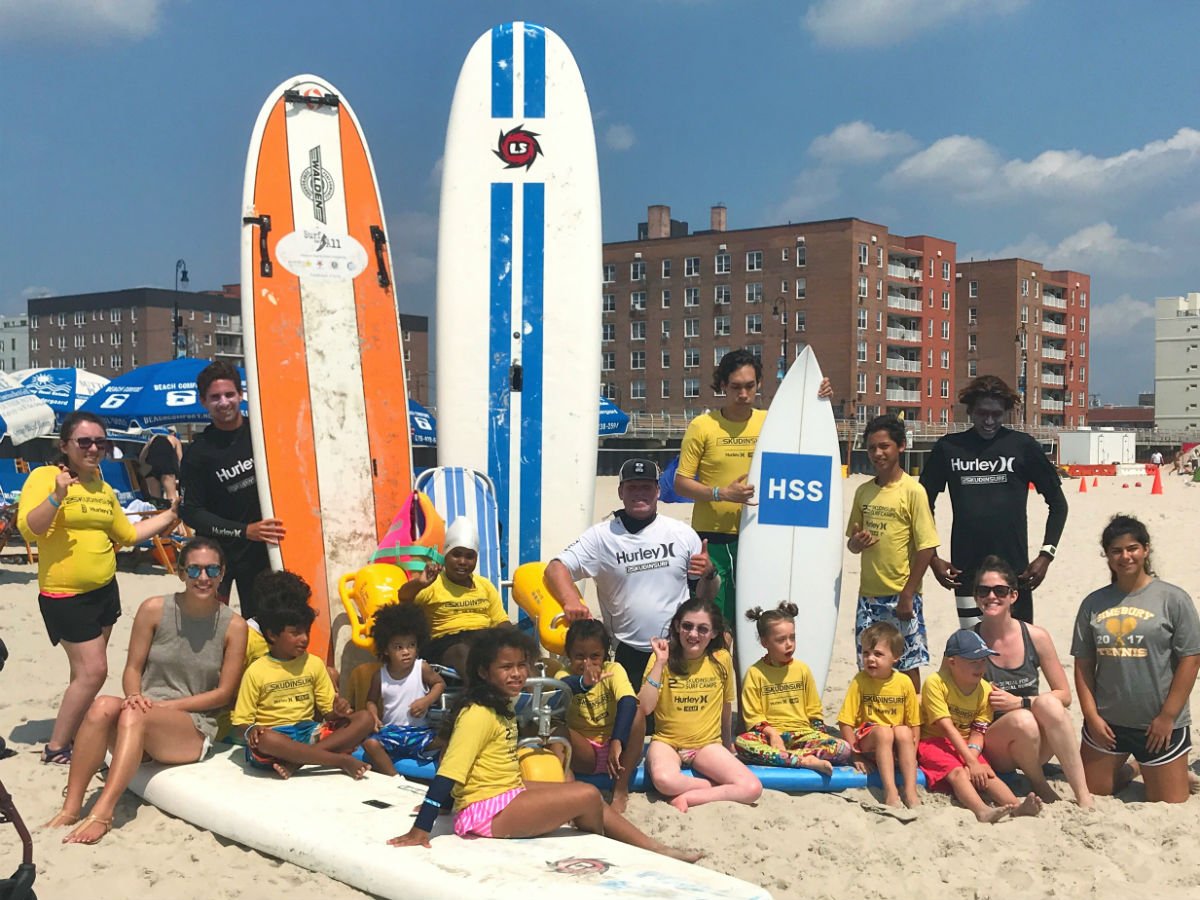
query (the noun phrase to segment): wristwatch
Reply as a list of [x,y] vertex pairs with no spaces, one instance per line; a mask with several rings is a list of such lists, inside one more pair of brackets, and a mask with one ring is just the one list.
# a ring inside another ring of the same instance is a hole
[[1045,544],[1040,549],[1040,554],[1047,555],[1051,560],[1055,559],[1057,550],[1056,545],[1050,544]]

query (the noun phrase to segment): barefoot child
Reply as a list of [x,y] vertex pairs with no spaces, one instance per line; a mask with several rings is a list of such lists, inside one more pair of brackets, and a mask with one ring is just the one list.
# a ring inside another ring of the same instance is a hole
[[843,738],[850,743],[859,756],[855,766],[863,772],[868,761],[872,761],[879,772],[884,792],[884,803],[890,806],[899,806],[902,802],[895,783],[895,759],[899,760],[903,789],[903,804],[911,809],[921,804],[917,788],[917,762],[916,749],[921,721],[920,709],[916,692],[910,678],[894,669],[905,648],[904,638],[895,627],[885,622],[876,622],[861,633],[861,670],[853,679],[838,717]]
[[383,606],[374,616],[372,635],[376,652],[383,664],[372,678],[365,707],[372,717],[376,731],[363,742],[363,750],[374,771],[389,776],[397,775],[393,762],[400,759],[427,759],[436,755],[434,730],[426,721],[426,713],[438,701],[445,689],[445,681],[428,663],[419,658],[419,651],[429,639],[429,628],[423,613],[411,604],[396,603]]
[[[942,668],[927,680],[921,700],[923,726],[918,751],[918,759],[929,790],[951,791],[961,804],[972,811],[980,822],[993,823],[1009,815],[1022,816],[1038,815],[1042,807],[1042,801],[1030,792],[1022,802],[995,774],[982,752],[983,740],[993,715],[988,699],[992,686],[982,678],[989,657],[996,655],[976,632],[962,629],[950,635],[946,646]],[[989,806],[984,796],[996,803],[995,807]]]
[[306,604],[311,593],[306,583],[297,575],[284,571],[261,575],[256,583],[281,595],[280,602],[267,605],[257,616],[270,653],[251,664],[244,672],[231,720],[236,734],[245,739],[247,761],[255,768],[273,770],[281,777],[287,779],[304,764],[340,767],[346,774],[359,779],[370,767],[348,754],[372,731],[373,717],[365,710],[354,713],[345,699],[337,696],[327,671],[320,659],[307,653],[309,630],[316,613]]
[[531,639],[514,628],[503,626],[483,631],[472,644],[466,668],[467,688],[451,717],[452,730],[436,776],[409,832],[388,841],[393,846],[429,845],[430,834],[439,811],[448,806],[453,796],[455,834],[463,837],[473,834],[486,838],[525,838],[545,835],[566,824],[692,863],[703,854],[674,850],[647,836],[606,805],[596,787],[577,781],[561,783],[535,782],[523,783],[517,755],[518,724],[512,709],[526,682],[536,647]]
[[[668,640],[654,638],[639,697],[642,713],[655,715],[655,733],[647,751],[646,764],[657,790],[668,798],[679,811],[686,812],[689,807],[722,799],[752,804],[761,796],[762,784],[735,755],[732,730],[732,702],[735,695],[732,658],[725,648],[725,627],[722,615],[711,601],[693,597],[679,606],[671,620]],[[683,767],[691,767],[695,775],[683,774]]]
[[609,660],[610,638],[602,622],[592,619],[583,619],[572,623],[564,641],[569,670],[560,671],[555,677],[570,684],[575,693],[565,719],[572,748],[572,770],[581,774],[607,774],[613,779],[612,809],[623,813],[627,804],[630,779],[642,755],[646,724],[628,676],[622,666]]
[[763,611],[759,606],[746,612],[746,618],[756,622],[759,639],[767,654],[747,670],[741,694],[741,710],[747,731],[736,739],[737,754],[745,763],[811,769],[829,775],[835,766],[848,763],[851,756],[850,744],[825,732],[821,702],[809,666],[794,658],[797,605],[784,601],[774,610]]

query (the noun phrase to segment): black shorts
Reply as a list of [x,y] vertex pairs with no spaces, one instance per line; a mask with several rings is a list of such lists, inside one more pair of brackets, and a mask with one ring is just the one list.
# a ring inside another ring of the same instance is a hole
[[1115,747],[1111,749],[1103,747],[1089,734],[1085,725],[1082,730],[1082,741],[1091,748],[1103,754],[1117,756],[1132,756],[1140,765],[1152,767],[1167,764],[1182,756],[1186,758],[1191,748],[1190,727],[1177,728],[1173,730],[1165,748],[1157,753],[1150,753],[1146,747],[1147,730],[1143,729],[1120,726],[1108,723],[1115,737]]
[[433,664],[442,664],[442,657],[451,646],[461,643],[466,645],[468,651],[480,634],[489,629],[479,629],[451,633],[432,640],[421,652],[422,658]]
[[39,605],[46,631],[53,646],[63,641],[71,643],[83,643],[100,637],[104,628],[112,626],[121,617],[121,606],[117,583],[115,579],[102,587],[74,596],[57,598],[39,594]]
[[157,436],[150,441],[143,461],[149,468],[149,476],[161,479],[163,475],[179,476],[179,460],[173,445],[167,437]]

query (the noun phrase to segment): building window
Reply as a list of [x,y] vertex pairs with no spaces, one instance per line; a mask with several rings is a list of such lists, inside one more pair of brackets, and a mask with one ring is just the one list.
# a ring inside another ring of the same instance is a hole
[[699,397],[699,379],[693,378],[685,378],[683,383],[684,385],[684,398],[695,398]]
[[746,284],[745,289],[746,303],[761,303],[764,295],[762,283],[755,282]]
[[684,307],[698,307],[700,304],[700,287],[685,287]]
[[978,298],[978,283],[975,279],[968,282],[968,296],[971,298]]
[[803,238],[799,238],[796,245],[795,260],[797,268],[806,266],[806,246]]
[[1029,280],[1022,277],[1020,285],[1020,296],[1029,296]]
[[875,318],[875,328],[876,332],[882,332],[883,328],[883,313],[877,310]]
[[869,280],[867,276],[860,276],[858,279],[858,298],[865,298],[868,296],[869,286]]
[[762,344],[748,344],[745,349],[753,356],[761,361],[762,355]]
[[941,368],[948,370],[950,366],[950,354],[948,350],[942,350],[940,354]]
[[1080,349],[1079,357],[1084,358],[1087,356],[1087,346],[1088,346],[1086,341],[1081,341],[1079,349]]
[[948,410],[945,408],[941,408],[939,415],[939,424],[944,425],[948,425]]
[[941,379],[940,393],[941,399],[949,399],[949,380],[945,379]]
[[731,255],[726,252],[722,252],[715,255],[714,262],[714,270],[715,274],[730,274],[731,270]]
[[883,353],[882,344],[876,344],[875,361],[877,363],[881,363]]
[[730,285],[724,284],[714,286],[714,301],[716,305],[728,305],[731,301],[731,289]]
[[[686,318],[684,321],[684,338],[698,338],[700,335],[700,322],[699,318]],[[728,317],[724,317],[725,323],[725,334],[729,333],[728,329],[729,323]],[[714,321],[719,325],[720,317]]]
[[616,385],[608,382],[602,382],[601,389],[602,396],[607,399],[615,401],[617,398],[617,390]]
[[669,399],[671,395],[670,388],[670,381],[666,379],[661,380],[660,395],[662,399]]
[[669,320],[665,320],[661,322],[661,334],[663,338],[669,338],[671,333],[671,324]]
[[967,366],[967,376],[973,378],[977,376],[978,370],[978,363],[974,360],[969,360]]
[[977,352],[978,348],[977,343],[977,334],[969,334],[968,337],[968,348],[967,348],[969,352]]
[[883,299],[883,280],[876,280],[876,289],[875,296],[878,301]]
[[615,312],[616,309],[615,294],[607,293],[602,295],[602,312],[607,313]]
[[884,268],[884,251],[882,247],[877,247],[876,260],[877,258],[877,268]]
[[615,274],[616,268],[615,264],[604,264],[603,267],[602,284],[610,284],[615,282]]
[[714,318],[714,336],[725,336],[730,335],[731,331],[730,316],[718,316]]
[[65,327],[66,323],[66,317],[65,313],[58,313],[56,319],[57,325],[61,327]]
[[615,352],[602,352],[602,371],[613,371],[615,368]]
[[645,351],[639,350],[630,352],[630,368],[633,370],[644,370],[646,366],[646,355]]
[[797,278],[795,285],[795,299],[802,300],[806,299],[806,278]]
[[950,310],[950,293],[947,291],[942,291],[942,310]]
[[784,246],[781,250],[781,261],[786,262],[789,258],[789,248]]
[[[205,346],[211,346],[213,342],[211,333],[204,334],[204,340],[203,342]],[[118,340],[118,345],[120,342]]]
[[644,401],[646,398],[646,381],[641,379],[630,382],[630,399]]
[[700,350],[697,348],[685,348],[684,353],[684,369],[697,368],[700,364]]
[[943,261],[942,266],[942,278],[946,281],[951,281],[951,264],[947,261]]
[[[135,324],[138,320],[137,315],[137,311],[136,307],[130,307],[130,322]],[[136,363],[131,363],[132,365],[136,367]]]
[[636,321],[630,323],[630,339],[634,341],[641,341],[646,339],[646,322],[642,320]]
[[76,349],[78,349],[86,347],[86,336],[83,334],[76,334],[74,337],[74,345]]
[[1080,318],[1079,323],[1079,330],[1082,334],[1087,332],[1087,318]]
[[646,308],[646,291],[638,291],[630,293],[630,305],[632,310],[644,311]]
[[860,371],[857,375],[857,394],[865,394],[867,387],[867,378],[866,373]]
[[935,277],[936,261],[934,258],[930,258],[929,263],[929,276],[931,279]]
[[29,342],[30,350],[35,352],[39,350],[39,341],[38,337],[31,337]]
[[858,247],[858,262],[860,266],[865,266],[869,264],[869,246],[864,243],[860,243]]
[[750,272],[762,270],[763,262],[763,253],[760,249],[746,252],[746,271]]
[[978,325],[978,311],[977,307],[968,307],[968,325]]
[[602,342],[610,342],[615,340],[615,323],[604,323],[602,326]]
[[671,289],[665,289],[661,291],[661,308],[666,309],[670,308],[671,304]]
[[868,356],[868,346],[866,340],[859,340],[857,346],[857,361],[861,363],[867,362]]
[[1079,304],[1080,308],[1087,308],[1087,292],[1081,292],[1080,296],[1080,300]]
[[867,310],[863,308],[859,308],[857,312],[857,329],[860,331],[865,331],[868,326],[868,314]]
[[933,339],[934,335],[935,323],[933,319],[928,319],[928,336]]
[[672,261],[669,259],[664,259],[661,263],[661,278],[671,278]]
[[630,265],[630,279],[633,281],[644,281],[646,277],[645,270],[645,262],[641,260],[635,260]]
[[30,317],[29,322],[29,326],[31,330],[38,330],[39,324],[39,317],[35,315]]
[[664,370],[670,369],[671,363],[670,350],[662,350],[660,353],[660,367]]
[[1078,371],[1077,380],[1082,383],[1086,381],[1086,367],[1079,367]]
[[943,340],[949,340],[950,336],[950,324],[948,320],[943,320],[941,324],[941,336]]
[[928,307],[932,309],[934,306],[934,291],[931,287],[928,292]]
[[86,313],[80,311],[74,312],[74,324],[78,326],[86,323]]
[[116,370],[120,370],[123,366],[122,356],[119,354],[110,356],[110,368]]
[[729,351],[729,347],[718,345],[713,347],[714,353],[714,357],[713,362],[714,366],[719,365],[721,360]]
[[700,257],[697,256],[685,257],[685,276],[691,277],[700,275]]
[[875,394],[879,395],[882,391],[882,376],[878,374],[875,377],[874,388]]
[[802,332],[806,331],[806,313],[803,311],[797,311],[795,314],[795,332]]
[[762,314],[748,314],[745,319],[745,328],[747,334],[762,334],[762,323],[763,319]]

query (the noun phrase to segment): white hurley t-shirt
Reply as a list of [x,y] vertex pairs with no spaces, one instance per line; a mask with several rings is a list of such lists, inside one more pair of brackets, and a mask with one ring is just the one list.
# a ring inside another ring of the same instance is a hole
[[569,571],[573,580],[591,578],[595,580],[604,623],[616,640],[636,649],[649,651],[651,638],[665,636],[666,628],[679,605],[688,599],[687,572],[690,557],[701,551],[701,539],[689,525],[659,514],[651,523],[635,534],[629,532],[618,517],[596,524],[556,557]]

